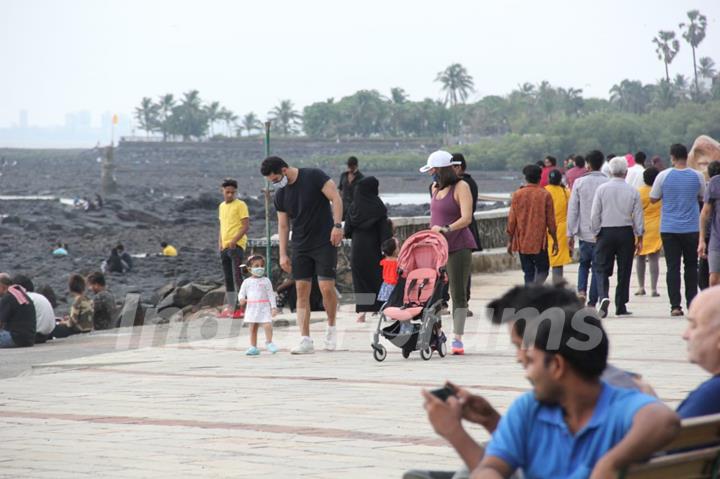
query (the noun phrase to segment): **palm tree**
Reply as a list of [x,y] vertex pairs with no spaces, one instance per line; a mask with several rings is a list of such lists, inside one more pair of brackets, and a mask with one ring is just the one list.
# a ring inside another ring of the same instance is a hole
[[296,133],[302,116],[294,109],[294,106],[291,100],[282,100],[279,105],[269,112],[270,119],[275,127],[284,135],[290,135]]
[[518,86],[518,90],[517,90],[522,97],[527,98],[532,98],[536,95],[535,87],[536,86],[531,83],[527,82],[523,84]]
[[395,87],[390,89],[391,95],[391,99],[394,104],[402,104],[407,102],[408,96],[404,89],[399,87]]
[[135,109],[135,116],[138,121],[140,128],[145,131],[147,136],[157,129],[160,110],[158,105],[154,104],[151,98],[147,97],[142,98],[140,106]]
[[199,95],[199,90],[191,90],[184,93],[183,98],[181,102],[183,106],[194,109],[200,109],[201,105],[201,101]]
[[621,83],[613,86],[610,90],[610,102],[618,106],[620,110],[632,113],[639,114],[644,113],[651,100],[649,88],[643,86],[640,81],[624,79]]
[[468,97],[470,93],[474,91],[474,84],[472,76],[469,75],[465,67],[458,63],[454,63],[446,68],[444,71],[438,73],[435,81],[443,84],[442,88],[445,92],[445,104],[449,103],[451,107],[464,102]]
[[261,130],[263,125],[254,112],[250,112],[245,115],[242,120],[242,126],[249,136],[251,135],[253,131],[257,131]]
[[700,64],[700,68],[698,68],[698,72],[702,78],[706,78],[711,81],[715,80],[715,75],[717,75],[717,70],[715,70],[715,63],[712,58],[708,57],[702,57],[698,63]]
[[685,76],[681,74],[677,74],[673,81],[673,86],[676,93],[676,97],[681,98],[687,98],[690,89],[688,80]]
[[238,116],[228,109],[222,106],[218,114],[218,119],[225,123],[227,131],[228,136],[232,136],[233,127],[238,119]]
[[669,70],[669,65],[678,53],[680,47],[679,42],[675,37],[675,32],[671,31],[664,31],[660,30],[657,37],[652,40],[656,45],[656,51],[658,58],[664,62],[666,75],[666,81],[670,83]]
[[689,23],[680,23],[678,27],[687,29],[682,34],[683,38],[689,43],[692,49],[693,57],[694,75],[696,94],[699,95],[698,74],[695,50],[704,39],[706,34],[707,18],[697,10],[691,10],[687,12]]
[[205,109],[207,116],[209,130],[209,134],[211,137],[214,136],[214,124],[222,119],[221,116],[221,107],[218,101],[214,101],[208,105]]
[[169,125],[168,122],[171,115],[172,111],[175,106],[175,102],[173,94],[165,94],[160,97],[158,103],[160,114],[160,127],[163,137],[163,141],[167,141]]
[[547,81],[542,81],[538,88],[536,97],[537,103],[542,111],[546,119],[550,119],[557,103],[556,101],[557,93],[550,83]]
[[663,109],[673,108],[677,102],[675,89],[669,81],[663,79],[659,81],[654,91],[653,105],[658,108]]
[[703,57],[699,59],[699,67],[698,72],[701,77],[709,79],[713,79],[717,73],[714,62],[710,57]]
[[579,115],[584,107],[584,100],[582,96],[583,90],[570,87],[568,90],[559,87],[558,92],[561,98],[564,110],[566,115]]
[[170,127],[169,133],[174,135],[181,136],[185,142],[194,137],[199,139],[206,135],[208,127],[208,118],[207,113],[203,107],[198,90],[192,90],[184,93],[180,104],[174,107],[169,123]]

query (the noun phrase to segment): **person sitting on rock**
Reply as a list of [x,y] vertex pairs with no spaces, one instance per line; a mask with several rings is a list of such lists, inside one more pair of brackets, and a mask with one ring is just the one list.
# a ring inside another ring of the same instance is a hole
[[106,261],[103,269],[105,272],[116,273],[124,273],[126,270],[121,257],[117,248],[113,248],[108,259]]
[[93,328],[93,304],[85,295],[86,283],[84,278],[78,274],[72,274],[69,279],[68,284],[69,290],[74,299],[68,316],[58,323],[50,336],[56,338],[64,338],[75,334],[90,332]]
[[128,272],[132,270],[133,265],[133,261],[131,256],[125,249],[123,244],[119,243],[116,247],[118,255],[119,255],[122,262],[123,262],[123,266],[124,270]]
[[24,288],[27,295],[31,300],[35,308],[36,326],[35,344],[47,342],[55,326],[55,315],[53,307],[48,298],[41,294],[36,292],[33,281],[27,276],[20,274],[16,274],[12,279],[13,283]]
[[15,284],[7,274],[0,272],[0,348],[29,347],[33,346],[35,342],[36,326],[35,307],[22,286]]
[[112,329],[115,325],[115,317],[116,305],[114,296],[106,288],[106,280],[104,275],[100,272],[93,272],[87,278],[87,283],[90,289],[94,293],[93,302],[93,329],[99,330]]
[[162,249],[161,256],[171,257],[175,257],[179,254],[178,253],[175,247],[171,245],[164,241],[160,243],[160,245]]
[[63,242],[57,242],[55,248],[52,252],[52,255],[56,257],[60,257],[67,256],[68,254],[67,245],[62,243]]

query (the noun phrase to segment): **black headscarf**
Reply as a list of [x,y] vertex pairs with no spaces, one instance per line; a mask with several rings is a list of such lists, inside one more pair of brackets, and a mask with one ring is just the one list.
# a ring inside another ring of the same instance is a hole
[[355,193],[353,202],[350,208],[347,220],[355,227],[369,226],[379,220],[387,217],[387,209],[385,205],[379,197],[379,182],[373,175],[362,179],[355,185]]

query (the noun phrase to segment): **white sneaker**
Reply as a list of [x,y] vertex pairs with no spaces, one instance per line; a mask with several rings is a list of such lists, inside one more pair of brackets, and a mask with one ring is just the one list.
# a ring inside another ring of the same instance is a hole
[[304,338],[300,341],[299,345],[290,350],[291,354],[310,354],[314,353],[314,345],[312,339],[308,338]]
[[337,346],[337,332],[336,327],[328,327],[326,332],[325,341],[325,350],[330,351],[334,351]]
[[600,302],[600,304],[598,310],[599,315],[601,319],[607,318],[610,302],[609,298],[603,298]]

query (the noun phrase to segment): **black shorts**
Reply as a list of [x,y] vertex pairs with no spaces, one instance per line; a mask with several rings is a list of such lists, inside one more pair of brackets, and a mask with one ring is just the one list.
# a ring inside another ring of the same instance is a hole
[[311,280],[313,276],[317,276],[318,280],[335,280],[336,276],[337,256],[337,248],[328,243],[326,245],[307,251],[292,252],[292,275],[294,280]]

